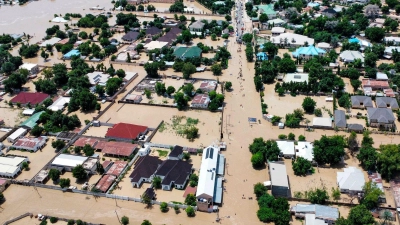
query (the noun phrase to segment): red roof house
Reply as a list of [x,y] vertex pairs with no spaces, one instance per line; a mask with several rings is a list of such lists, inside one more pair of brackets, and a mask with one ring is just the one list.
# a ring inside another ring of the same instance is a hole
[[83,147],[87,144],[91,146],[92,147],[93,147],[97,144],[99,140],[95,138],[88,138],[82,137],[78,139],[74,144],[74,146]]
[[50,97],[48,94],[37,92],[33,93],[27,92],[20,92],[19,94],[12,99],[11,98],[11,102],[14,104],[19,103],[22,105],[25,105],[29,103],[33,106],[37,105],[35,104],[40,104],[45,100]]
[[106,138],[119,139],[123,139],[132,140],[137,139],[139,135],[144,134],[147,132],[148,128],[147,126],[143,126],[125,123],[117,123],[119,124],[115,124],[112,128],[109,128],[105,136]]
[[124,142],[113,142],[99,141],[95,146],[96,150],[101,150],[102,153],[106,155],[128,157],[133,154],[134,150],[137,148],[137,144],[128,143]]
[[127,165],[128,163],[124,161],[115,161],[115,162],[107,172],[106,174],[109,175],[115,175],[113,176],[118,177],[122,172]]
[[98,182],[96,186],[94,187],[104,193],[110,188],[114,181],[115,181],[116,177],[112,175],[104,175]]

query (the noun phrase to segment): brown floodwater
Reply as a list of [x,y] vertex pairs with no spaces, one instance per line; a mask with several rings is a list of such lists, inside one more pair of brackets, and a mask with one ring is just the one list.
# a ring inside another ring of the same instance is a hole
[[61,27],[64,27],[62,23],[56,23],[48,22],[54,18],[54,14],[79,13],[83,15],[87,13],[98,14],[102,11],[95,10],[91,10],[88,8],[97,6],[104,7],[107,11],[112,7],[111,0],[89,0],[85,1],[81,0],[42,0],[38,1],[33,1],[21,6],[16,5],[14,6],[0,6],[0,33],[24,33],[32,35],[30,36],[35,36],[32,41],[35,42],[40,41],[45,34],[47,28],[57,24]]

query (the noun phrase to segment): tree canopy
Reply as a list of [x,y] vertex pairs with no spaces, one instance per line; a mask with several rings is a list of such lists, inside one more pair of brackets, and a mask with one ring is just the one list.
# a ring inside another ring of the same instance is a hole
[[345,154],[344,147],[346,144],[344,137],[339,135],[329,136],[324,135],[319,139],[321,140],[316,140],[314,143],[314,159],[319,165],[328,164],[334,165],[339,163],[342,159],[342,158]]

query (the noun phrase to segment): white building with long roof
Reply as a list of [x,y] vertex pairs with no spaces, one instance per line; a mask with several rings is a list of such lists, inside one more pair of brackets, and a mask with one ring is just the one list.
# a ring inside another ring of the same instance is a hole
[[[204,211],[208,209],[208,205],[215,203],[220,204],[222,201],[222,196],[223,190],[222,183],[223,179],[225,158],[222,154],[219,154],[219,147],[209,146],[203,150],[202,161],[200,169],[199,178],[196,194],[199,210]],[[199,206],[201,205],[206,207]]]

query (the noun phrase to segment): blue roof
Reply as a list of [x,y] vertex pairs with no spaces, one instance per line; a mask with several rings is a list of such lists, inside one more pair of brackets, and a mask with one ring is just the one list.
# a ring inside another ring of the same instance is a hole
[[357,38],[350,38],[349,41],[349,43],[358,43],[361,41]]
[[325,54],[326,52],[326,51],[320,48],[315,47],[315,46],[312,45],[307,47],[302,47],[298,48],[295,52],[292,52],[293,57],[298,57],[300,55],[307,55],[318,56],[320,54]]
[[312,7],[316,7],[320,6],[320,4],[315,2],[311,2],[307,4],[307,6]]
[[266,53],[264,52],[258,52],[256,56],[258,60],[263,60],[261,61],[268,60],[268,57]]
[[225,159],[224,155],[220,154],[219,154],[218,158],[219,157],[218,161],[217,174],[220,175],[224,175]]
[[79,50],[75,49],[73,50],[72,50],[64,55],[65,58],[71,58],[73,56],[79,56],[80,54]]
[[223,191],[222,180],[223,182],[222,177],[218,177],[217,180],[217,182],[215,184],[215,188],[214,192],[213,201],[216,203],[222,203],[222,195]]

